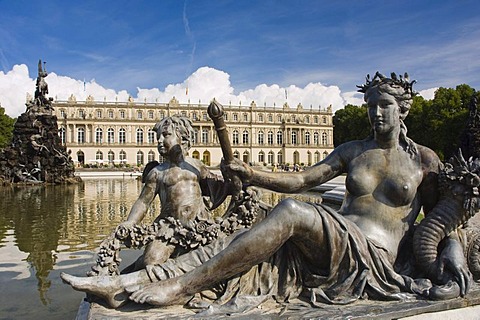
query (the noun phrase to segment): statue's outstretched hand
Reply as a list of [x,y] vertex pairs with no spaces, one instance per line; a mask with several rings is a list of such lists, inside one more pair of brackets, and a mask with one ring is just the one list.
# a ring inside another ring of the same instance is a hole
[[452,239],[448,239],[447,243],[440,256],[439,263],[439,274],[440,278],[447,279],[449,273],[453,275],[454,279],[458,284],[460,288],[460,294],[462,297],[466,295],[470,289],[471,281],[472,277],[467,265],[464,255],[462,245],[457,241]]
[[220,166],[222,173],[226,179],[234,181],[235,177],[239,179],[244,183],[248,183],[251,181],[253,174],[253,169],[245,163],[238,159],[234,158],[231,162],[227,163],[222,159]]

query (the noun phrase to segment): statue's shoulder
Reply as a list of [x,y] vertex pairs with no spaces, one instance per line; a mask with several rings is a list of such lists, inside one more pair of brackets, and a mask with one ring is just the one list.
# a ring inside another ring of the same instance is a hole
[[416,146],[420,157],[420,160],[423,166],[431,168],[434,171],[438,172],[439,168],[441,168],[442,164],[438,155],[431,149],[425,146],[417,144]]

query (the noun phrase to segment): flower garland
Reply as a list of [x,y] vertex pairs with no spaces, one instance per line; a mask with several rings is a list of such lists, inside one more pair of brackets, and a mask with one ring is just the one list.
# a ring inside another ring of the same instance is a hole
[[119,266],[121,261],[119,253],[123,243],[128,248],[140,249],[157,239],[186,251],[190,251],[200,246],[206,245],[212,242],[222,234],[229,235],[242,228],[248,228],[252,226],[258,214],[259,204],[259,197],[256,190],[248,189],[227,215],[223,217],[204,219],[197,217],[186,225],[182,224],[179,220],[172,217],[168,217],[160,220],[149,225],[141,224],[130,226],[119,225],[111,236],[104,240],[100,246],[97,258],[96,264],[88,274],[89,276],[108,275],[116,275],[120,274]]

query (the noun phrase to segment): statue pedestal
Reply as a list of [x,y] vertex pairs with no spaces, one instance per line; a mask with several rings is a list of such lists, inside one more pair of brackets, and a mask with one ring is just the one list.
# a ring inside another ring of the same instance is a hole
[[[222,315],[213,315],[197,316],[201,318],[212,318],[247,319],[256,318],[279,319],[357,319],[393,319],[406,318],[412,320],[421,320],[429,318],[454,319],[477,319],[480,312],[480,284],[474,284],[466,297],[443,301],[417,300],[404,302],[390,301],[361,300],[349,305],[325,305],[320,308],[311,307],[309,303],[298,299],[286,304],[279,304],[270,299],[255,309],[244,314]],[[97,303],[91,303],[83,301],[77,315],[77,320],[110,319],[189,319],[195,315],[194,311],[178,306],[174,306],[166,308],[156,308],[129,304],[116,310],[107,308]]]

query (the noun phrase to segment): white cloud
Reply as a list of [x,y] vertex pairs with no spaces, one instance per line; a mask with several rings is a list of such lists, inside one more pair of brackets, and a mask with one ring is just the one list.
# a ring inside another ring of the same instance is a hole
[[[228,73],[208,67],[201,67],[181,83],[171,84],[162,90],[158,88],[145,89],[137,87],[137,93],[134,99],[139,102],[167,102],[174,97],[182,103],[197,103],[208,104],[214,97],[222,104],[242,105],[247,106],[253,101],[259,106],[274,106],[281,107],[286,101],[290,107],[295,107],[300,103],[306,108],[323,109],[331,105],[334,112],[348,103],[358,105],[363,103],[362,94],[355,92],[342,93],[338,86],[326,86],[318,82],[308,84],[303,88],[292,85],[283,88],[276,84],[269,85],[261,84],[252,89],[235,94]],[[87,82],[58,75],[52,72],[47,76],[46,80],[49,86],[49,96],[57,100],[66,100],[73,94],[78,101],[84,101],[90,94],[97,101],[126,101],[130,95],[125,89],[118,92],[104,87],[92,80]],[[7,73],[0,72],[0,104],[5,108],[8,115],[15,117],[25,111],[26,93],[34,94],[35,88],[35,78],[30,78],[27,65],[16,65]],[[433,95],[434,89],[420,91],[426,99]]]
[[432,88],[428,89],[419,91],[419,95],[423,97],[426,100],[432,100],[434,97],[435,93],[438,88]]

